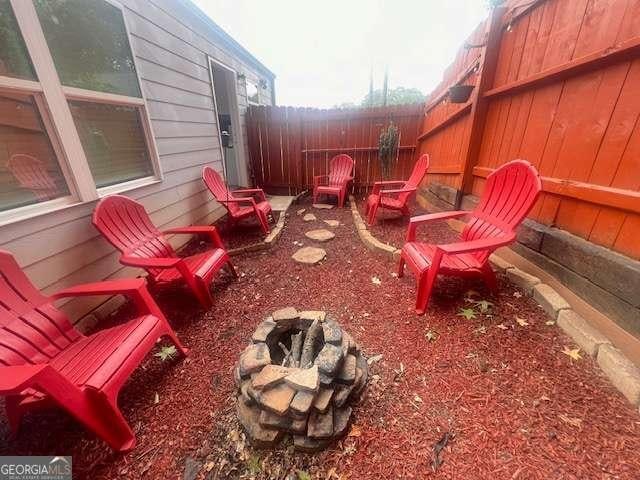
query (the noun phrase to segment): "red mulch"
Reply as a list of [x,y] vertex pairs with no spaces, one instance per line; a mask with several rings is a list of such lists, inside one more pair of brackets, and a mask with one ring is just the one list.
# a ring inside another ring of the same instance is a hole
[[[224,276],[215,282],[216,306],[204,314],[186,291],[174,291],[159,295],[159,302],[192,354],[188,359],[163,362],[152,356],[137,370],[121,394],[120,405],[138,436],[138,446],[128,455],[116,455],[61,411],[28,415],[18,438],[10,441],[5,423],[0,424],[0,454],[73,454],[75,478],[181,478],[187,456],[205,464],[198,478],[285,478],[290,471],[305,470],[314,478],[387,479],[410,478],[571,479],[612,478],[631,479],[640,477],[640,416],[601,374],[592,359],[572,360],[561,351],[573,343],[554,325],[549,325],[541,309],[529,298],[514,296],[516,289],[501,277],[499,298],[490,298],[481,284],[445,278],[438,282],[427,316],[419,317],[413,313],[415,286],[412,277],[394,278],[395,262],[365,250],[353,228],[350,210],[314,210],[318,222],[303,223],[293,207],[280,241],[274,249],[233,258],[242,276],[235,282]],[[323,309],[331,312],[358,341],[368,356],[382,354],[382,359],[371,366],[370,383],[363,400],[355,410],[352,434],[326,451],[315,455],[293,453],[286,445],[274,452],[245,449],[234,417],[232,367],[257,324],[274,309],[291,305],[304,309]],[[324,225],[320,219],[338,218],[344,224],[334,229],[337,238],[324,245],[329,257],[322,264],[310,267],[296,264],[289,258],[296,248],[294,241],[312,244],[302,233]],[[471,288],[495,304],[491,312],[469,321],[457,315],[459,309],[472,304],[464,299]],[[443,463],[433,472],[433,447],[448,431],[453,437],[439,455]],[[406,219],[393,228],[386,222],[373,230],[383,229],[390,239],[403,239]],[[424,229],[422,237],[434,241],[449,241],[450,231],[440,228]],[[425,337],[427,330],[438,336],[433,342]],[[516,315],[529,324],[521,327],[515,320]],[[380,287],[371,282],[373,275],[382,280]],[[117,315],[117,321],[127,313],[126,309]]]

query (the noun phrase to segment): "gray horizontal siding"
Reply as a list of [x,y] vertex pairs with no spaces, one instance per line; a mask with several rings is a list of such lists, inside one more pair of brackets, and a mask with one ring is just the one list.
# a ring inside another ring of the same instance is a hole
[[[164,230],[173,226],[212,222],[224,214],[224,209],[214,201],[201,180],[202,166],[211,165],[218,171],[222,171],[222,159],[207,62],[207,54],[255,81],[261,76],[257,71],[209,41],[204,33],[195,31],[192,16],[180,1],[121,0],[144,93],[163,175],[163,181],[125,193],[141,202],[150,213],[154,223]],[[120,265],[117,252],[98,233],[90,223],[95,202],[74,206],[0,229],[0,247],[12,251],[34,283],[48,293],[74,284],[104,279],[138,275],[141,271]],[[71,300],[63,306],[76,319],[104,302],[104,298]],[[243,131],[246,96],[244,80],[238,80],[237,90]],[[171,240],[177,247],[189,240],[187,236],[175,236]]]

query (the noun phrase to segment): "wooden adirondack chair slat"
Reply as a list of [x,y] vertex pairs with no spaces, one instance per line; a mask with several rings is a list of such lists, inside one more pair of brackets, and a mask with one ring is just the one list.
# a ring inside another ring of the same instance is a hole
[[[10,253],[0,250],[0,395],[5,396],[5,403],[10,426],[15,432],[23,415],[31,409],[54,404],[65,409],[117,451],[127,451],[135,446],[135,435],[117,407],[118,392],[133,371],[153,347],[160,336],[168,336],[183,354],[187,354],[168,322],[148,292],[143,279],[126,279],[83,285],[61,291],[49,298],[42,295],[31,283]],[[138,316],[123,324],[85,336],[75,329],[69,320],[53,303],[55,299],[72,296],[125,294],[133,298],[138,309]]]
[[[407,234],[407,241],[402,249],[399,265],[398,276],[403,276],[405,263],[414,273],[418,281],[416,307],[417,314],[424,314],[427,308],[432,289],[439,273],[464,277],[481,276],[493,291],[497,288],[495,276],[489,262],[489,255],[499,247],[512,243],[516,237],[515,229],[524,219],[533,206],[542,188],[541,182],[538,172],[530,163],[523,160],[515,160],[505,164],[488,176],[485,188],[476,208],[471,212],[457,211],[423,215],[411,218]],[[416,241],[416,230],[418,225],[433,221],[459,217],[469,215],[467,223],[461,234],[461,242],[444,245],[433,245]]]
[[[143,268],[148,272],[150,282],[159,286],[181,282],[186,283],[204,308],[209,308],[213,303],[209,285],[215,275],[225,264],[235,277],[235,270],[214,226],[196,226],[173,229],[163,233],[159,231],[152,222],[143,206],[126,196],[114,195],[102,199],[98,204],[93,215],[93,224],[105,237],[113,245],[121,252],[121,264]],[[191,234],[208,234],[213,244],[213,249],[199,254],[183,258],[178,256],[166,238],[164,233]]]
[[323,195],[334,196],[338,198],[338,206],[342,207],[346,198],[347,189],[349,182],[353,180],[354,160],[348,155],[344,154],[340,154],[333,157],[330,161],[328,175],[320,175],[314,176],[313,202],[317,203],[319,195]]
[[[423,154],[415,164],[411,174],[407,181],[383,181],[375,182],[372,192],[367,199],[366,208],[366,212],[369,225],[373,225],[379,208],[401,211],[404,216],[409,214],[407,203],[410,198],[416,191],[429,166],[429,154]],[[388,188],[392,186],[401,187],[399,188]]]

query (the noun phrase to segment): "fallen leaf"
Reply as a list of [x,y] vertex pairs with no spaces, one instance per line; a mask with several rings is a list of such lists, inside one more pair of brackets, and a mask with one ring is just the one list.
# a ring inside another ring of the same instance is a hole
[[371,365],[381,360],[382,360],[383,356],[382,354],[377,354],[372,356],[367,359],[367,364],[370,365]]
[[357,425],[353,424],[355,425],[352,425],[350,430],[347,436],[352,437],[360,437],[362,434],[361,428]]
[[415,394],[414,395],[414,401],[418,402],[419,403],[424,403],[422,399],[419,395]]
[[523,327],[526,326],[530,325],[529,324],[526,320],[526,319],[521,318],[517,316],[516,315],[515,319],[518,324]]
[[372,278],[371,276],[371,280],[373,284],[378,286],[381,285],[382,282],[381,281],[377,276],[373,276]]
[[472,308],[461,308],[457,315],[463,317],[468,320],[477,318],[476,317],[476,311]]
[[578,418],[573,418],[563,414],[559,414],[559,418],[564,422],[578,428],[581,428],[582,424],[582,419]]
[[569,348],[565,346],[561,353],[563,353],[568,356],[573,360],[579,360],[582,358],[580,354],[580,348],[570,349]]
[[483,325],[474,330],[474,333],[478,334],[482,334],[482,335],[486,334],[486,327]]
[[158,404],[160,401],[159,395],[156,391],[154,398],[154,404]]
[[549,320],[545,322],[545,326],[546,325],[550,326],[555,325],[556,322],[552,320]]
[[513,293],[513,296],[516,298],[520,298],[522,297],[522,293],[521,293],[517,291]]
[[424,334],[427,341],[432,342],[438,339],[438,334],[435,330],[429,329],[427,329]]
[[507,330],[510,328],[508,327],[501,323],[502,324],[498,324],[496,327],[502,330]]

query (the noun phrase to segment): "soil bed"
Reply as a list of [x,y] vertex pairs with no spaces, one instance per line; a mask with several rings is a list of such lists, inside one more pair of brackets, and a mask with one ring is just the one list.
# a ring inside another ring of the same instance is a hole
[[[120,405],[137,434],[138,446],[125,456],[114,453],[59,410],[28,415],[16,440],[10,440],[4,415],[0,425],[0,455],[57,454],[73,455],[75,478],[182,478],[186,463],[198,472],[193,478],[287,478],[288,474],[324,479],[473,478],[510,479],[639,478],[640,416],[600,373],[591,358],[573,360],[561,351],[575,346],[555,325],[549,325],[542,310],[501,277],[499,297],[490,297],[481,283],[440,278],[426,316],[414,315],[415,283],[410,274],[400,280],[394,276],[396,262],[366,250],[354,231],[350,209],[315,210],[307,202],[302,205],[319,219],[305,223],[292,207],[282,236],[272,250],[234,257],[240,276],[235,282],[225,275],[217,280],[214,289],[215,306],[208,312],[199,311],[196,301],[183,289],[157,295],[161,306],[192,354],[188,359],[163,361],[151,355],[134,374],[120,395]],[[232,367],[258,323],[273,310],[289,305],[328,311],[350,332],[368,357],[378,360],[370,365],[370,383],[353,414],[353,424],[349,436],[318,455],[294,453],[286,444],[274,451],[257,451],[248,445],[236,419]],[[321,245],[328,257],[316,266],[296,264],[290,257],[301,245],[315,245],[303,233],[314,228],[328,228],[323,219],[340,219],[335,239]],[[371,233],[400,247],[406,231],[406,220],[379,222]],[[440,227],[421,229],[421,238],[437,242],[448,241],[456,235]],[[458,315],[462,308],[474,307],[476,318],[468,320]],[[485,299],[495,304],[481,315],[480,301]],[[111,320],[120,321],[130,313],[125,308]]]

